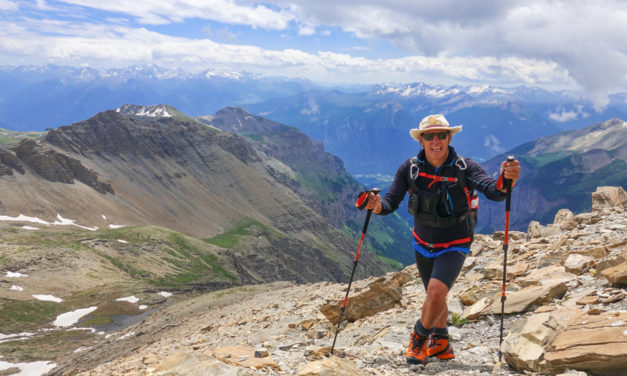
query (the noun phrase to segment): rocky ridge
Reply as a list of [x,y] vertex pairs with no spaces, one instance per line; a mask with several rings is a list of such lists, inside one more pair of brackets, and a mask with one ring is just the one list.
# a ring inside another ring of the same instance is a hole
[[624,287],[627,283],[627,202],[623,188],[600,187],[593,196],[593,212],[574,215],[568,210],[561,210],[548,227],[531,222],[527,232],[511,232],[508,262],[506,312],[504,322],[503,361],[499,363],[499,300],[503,267],[502,232],[477,236],[460,277],[449,295],[449,331],[457,358],[447,362],[428,362],[425,368],[405,365],[404,354],[410,330],[418,316],[425,294],[414,266],[382,277],[355,281],[348,307],[362,307],[351,322],[345,322],[339,334],[334,357],[325,357],[332,342],[334,325],[320,310],[327,305],[339,305],[347,285],[327,282],[301,285],[276,284],[260,289],[215,292],[172,305],[156,313],[141,323],[129,328],[74,356],[50,373],[56,375],[191,375],[195,374],[238,375],[404,375],[409,372],[422,375],[489,375],[522,374],[615,375],[625,371],[627,355],[627,301]]

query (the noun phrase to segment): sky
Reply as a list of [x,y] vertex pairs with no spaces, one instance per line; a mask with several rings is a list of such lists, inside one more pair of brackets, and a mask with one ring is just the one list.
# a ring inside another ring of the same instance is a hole
[[627,91],[627,0],[349,0],[281,0],[264,2],[249,0],[102,0],[30,1],[0,0],[0,65],[36,65],[49,64],[106,68],[119,68],[137,65],[151,65],[194,72],[209,70],[305,78],[319,83],[356,84],[424,82],[431,84],[450,85],[536,86],[552,90],[584,90],[599,109],[606,105],[608,94]]

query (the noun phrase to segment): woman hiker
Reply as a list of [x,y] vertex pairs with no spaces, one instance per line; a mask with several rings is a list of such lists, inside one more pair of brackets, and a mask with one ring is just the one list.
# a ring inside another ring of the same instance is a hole
[[409,134],[423,146],[417,157],[408,159],[397,170],[394,181],[383,198],[371,192],[366,208],[379,215],[386,215],[394,212],[405,197],[406,191],[410,193],[409,208],[414,217],[413,240],[417,267],[427,294],[420,317],[411,332],[409,346],[406,353],[406,361],[410,364],[426,364],[427,356],[442,359],[451,359],[455,357],[453,349],[449,342],[447,326],[448,310],[446,297],[460,272],[473,240],[473,230],[476,223],[475,191],[481,191],[489,200],[502,201],[507,197],[503,178],[512,180],[512,188],[520,175],[520,167],[518,161],[503,162],[498,180],[491,178],[478,163],[457,154],[451,143],[453,135],[461,130],[461,126],[451,126],[442,114],[426,116],[420,123],[419,128],[411,129]]

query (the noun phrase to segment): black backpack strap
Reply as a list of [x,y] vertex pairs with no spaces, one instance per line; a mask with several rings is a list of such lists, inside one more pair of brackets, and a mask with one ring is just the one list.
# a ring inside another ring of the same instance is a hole
[[418,162],[418,158],[415,156],[409,159],[410,163],[410,165],[408,177],[408,186],[410,186],[411,187],[413,183],[418,176],[420,169],[420,163]]
[[462,188],[467,188],[466,175],[467,164],[463,156],[457,154],[457,158],[454,164],[455,166],[455,170],[458,181],[461,184]]

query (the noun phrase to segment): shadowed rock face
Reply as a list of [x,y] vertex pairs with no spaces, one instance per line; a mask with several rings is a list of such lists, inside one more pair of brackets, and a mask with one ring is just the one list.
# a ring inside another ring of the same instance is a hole
[[13,169],[21,174],[25,173],[23,168],[20,164],[14,154],[4,150],[0,150],[0,176],[7,175],[13,175]]
[[47,180],[53,182],[59,182],[69,184],[73,184],[75,179],[91,187],[100,193],[105,194],[114,192],[110,184],[102,180],[96,172],[88,169],[78,160],[56,151],[48,147],[45,147],[33,140],[24,140],[13,148],[15,156],[8,152],[3,153],[2,160],[6,166],[24,174],[24,170],[17,160],[22,161],[25,165],[38,175]]

